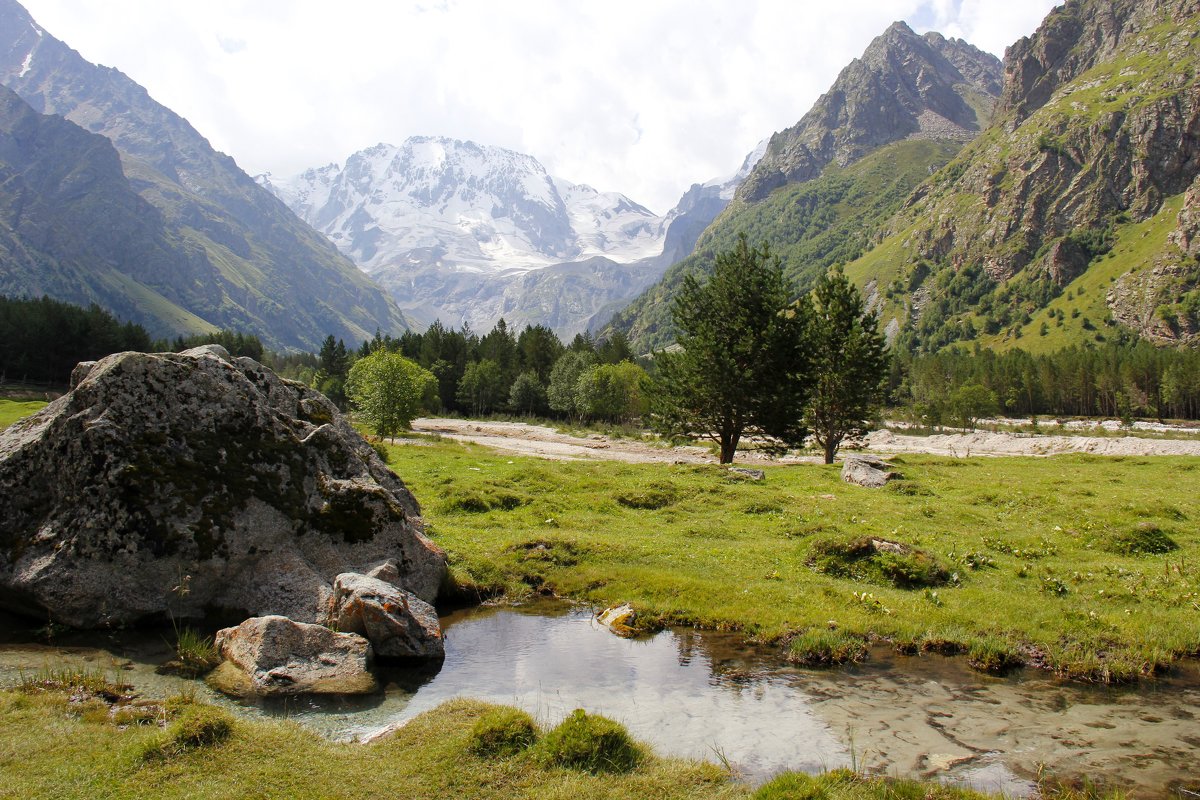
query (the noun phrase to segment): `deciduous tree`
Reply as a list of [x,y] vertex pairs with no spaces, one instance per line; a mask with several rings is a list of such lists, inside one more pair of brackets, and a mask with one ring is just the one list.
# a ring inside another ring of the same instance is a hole
[[433,374],[396,352],[381,348],[356,361],[350,370],[346,383],[347,394],[360,419],[372,427],[379,437],[389,437],[408,427],[429,399],[437,396],[437,380]]

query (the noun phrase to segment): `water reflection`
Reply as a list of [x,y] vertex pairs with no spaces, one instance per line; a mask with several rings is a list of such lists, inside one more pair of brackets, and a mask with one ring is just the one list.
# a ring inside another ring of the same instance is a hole
[[0,682],[15,680],[18,672],[71,663],[110,670],[148,694],[169,694],[189,685],[203,697],[251,715],[288,716],[335,739],[367,738],[454,697],[462,696],[519,706],[551,725],[577,706],[612,717],[664,754],[731,762],[748,780],[758,781],[784,769],[815,771],[854,763],[883,774],[934,777],[1013,795],[1027,794],[1040,763],[1064,775],[1111,781],[1145,796],[1166,796],[1170,785],[1199,789],[1193,768],[1200,754],[1200,738],[1195,717],[1200,707],[1200,678],[1192,660],[1176,676],[1134,689],[1106,689],[1067,684],[1033,671],[1000,680],[969,671],[962,659],[897,656],[879,647],[866,664],[849,669],[816,671],[788,668],[774,652],[748,646],[733,634],[673,630],[638,640],[621,639],[597,624],[587,611],[556,604],[519,609],[474,609],[445,616],[446,658],[440,669],[379,669],[382,692],[364,698],[287,700],[239,706],[196,683],[154,674],[153,667],[168,658],[167,636],[92,634],[51,647],[25,644],[28,634],[7,636],[16,643],[0,644]]

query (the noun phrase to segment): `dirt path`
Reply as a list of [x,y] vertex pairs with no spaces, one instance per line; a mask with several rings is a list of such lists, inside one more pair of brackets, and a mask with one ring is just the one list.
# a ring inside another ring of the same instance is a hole
[[[413,424],[414,431],[480,444],[499,451],[556,460],[606,460],[636,463],[717,463],[717,457],[705,447],[673,447],[595,434],[584,437],[560,433],[549,427],[510,422],[496,422],[450,419],[417,419]],[[1200,441],[1114,437],[1049,436],[983,432],[926,436],[904,435],[884,430],[874,432],[867,437],[866,450],[882,454],[925,453],[958,457],[977,456],[1041,456],[1068,453],[1133,456],[1162,455],[1200,455]],[[791,456],[773,458],[750,451],[740,451],[736,459],[738,464],[815,463],[818,458]]]

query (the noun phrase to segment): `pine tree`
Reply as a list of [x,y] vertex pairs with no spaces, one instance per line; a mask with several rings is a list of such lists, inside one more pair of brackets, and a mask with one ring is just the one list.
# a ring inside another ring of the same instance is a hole
[[802,444],[804,437],[803,412],[807,395],[808,352],[806,331],[808,316],[802,307],[787,308],[791,293],[778,259],[771,257],[767,247],[751,248],[744,233],[733,250],[717,254],[714,275],[702,285],[692,275],[685,278],[673,308],[675,327],[680,331],[678,351],[657,353],[658,376],[652,400],[652,424],[663,434],[707,437],[719,444],[721,464],[731,463],[744,435],[762,436],[764,449],[779,451]]
[[805,419],[816,441],[823,448],[825,463],[830,464],[846,436],[863,435],[869,428],[871,415],[882,399],[882,388],[887,375],[884,338],[878,331],[875,315],[865,313],[861,295],[838,266],[819,279],[812,295],[813,330],[812,400]]

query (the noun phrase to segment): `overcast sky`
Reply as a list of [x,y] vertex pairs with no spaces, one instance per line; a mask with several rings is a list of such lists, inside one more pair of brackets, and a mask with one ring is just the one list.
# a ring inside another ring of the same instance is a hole
[[193,125],[248,172],[287,175],[335,161],[382,141],[398,144],[410,135],[441,135],[519,150],[537,157],[553,175],[625,195],[664,214],[692,183],[731,173],[758,141],[796,122],[846,65],[894,20],[903,19],[920,33],[937,29],[1002,57],[1006,46],[1034,30],[1056,0],[446,0],[340,0],[22,0],[39,24],[91,61],[121,69]]

